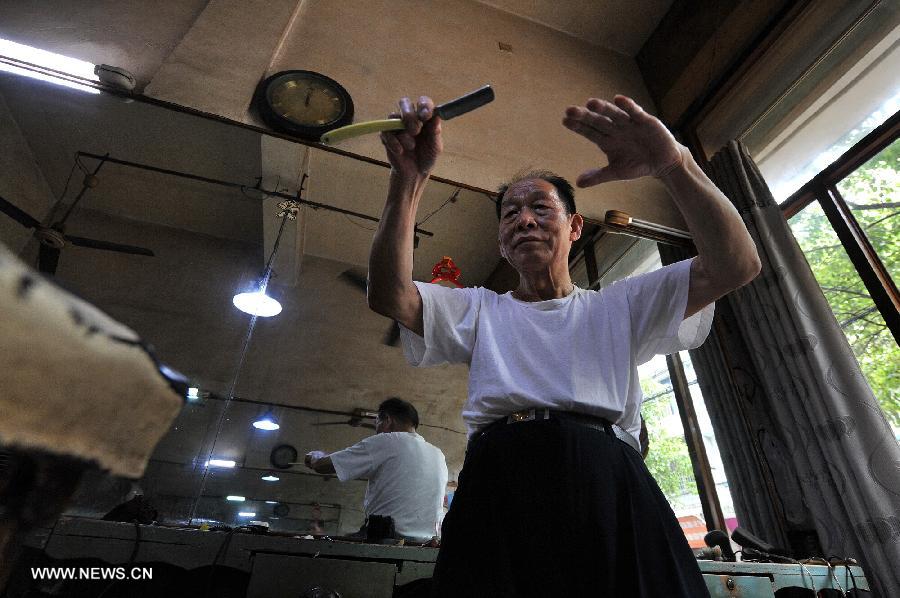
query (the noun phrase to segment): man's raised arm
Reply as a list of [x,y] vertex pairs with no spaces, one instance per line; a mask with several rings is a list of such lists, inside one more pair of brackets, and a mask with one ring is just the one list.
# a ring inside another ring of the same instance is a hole
[[430,98],[424,96],[414,105],[406,96],[400,100],[400,116],[406,127],[402,132],[385,132],[380,135],[391,166],[390,185],[381,220],[374,236],[369,262],[368,277],[368,305],[374,311],[393,319],[419,335],[424,333],[422,300],[412,280],[415,217],[427,180],[442,149],[440,117],[434,116],[434,104]]
[[584,172],[577,180],[578,187],[586,187],[614,180],[632,179],[644,176],[654,176],[663,182],[683,216],[693,237],[698,254],[692,266],[688,299],[684,317],[688,317],[727,293],[751,281],[760,272],[760,263],[756,247],[739,214],[732,204],[702,171],[685,147],[678,143],[662,123],[626,96],[616,96],[613,102],[590,98],[585,107],[572,106],[567,109],[562,123],[568,128],[594,142],[608,156],[609,165]]

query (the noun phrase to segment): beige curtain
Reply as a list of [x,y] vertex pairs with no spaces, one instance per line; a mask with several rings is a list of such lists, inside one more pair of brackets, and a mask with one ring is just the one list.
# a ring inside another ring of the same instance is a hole
[[[710,413],[741,524],[773,544],[792,547],[799,556],[854,557],[862,563],[875,594],[886,598],[900,596],[900,448],[792,233],[745,147],[732,141],[711,160],[710,177],[736,205],[757,245],[763,265],[759,278],[718,302],[713,336],[691,356]],[[672,248],[660,248],[665,263],[685,257]]]

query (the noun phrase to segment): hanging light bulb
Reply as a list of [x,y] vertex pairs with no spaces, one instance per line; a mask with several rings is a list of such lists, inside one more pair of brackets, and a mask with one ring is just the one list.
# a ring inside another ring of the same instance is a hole
[[255,316],[266,317],[271,317],[279,314],[282,310],[281,304],[275,299],[267,295],[264,287],[254,292],[247,292],[236,294],[233,298],[233,304],[239,309],[244,312]]
[[270,414],[266,414],[258,420],[252,423],[253,427],[261,430],[272,431],[277,430],[281,427],[274,419],[274,417]]
[[251,315],[263,317],[271,317],[279,314],[282,310],[281,304],[266,293],[272,272],[272,263],[277,252],[284,229],[287,220],[295,220],[301,204],[293,200],[285,200],[278,204],[279,211],[277,215],[282,221],[271,254],[268,259],[262,276],[255,290],[239,293],[234,296],[232,302],[240,310]]
[[211,459],[206,462],[207,467],[212,467],[233,468],[236,466],[236,462],[233,460],[215,459]]

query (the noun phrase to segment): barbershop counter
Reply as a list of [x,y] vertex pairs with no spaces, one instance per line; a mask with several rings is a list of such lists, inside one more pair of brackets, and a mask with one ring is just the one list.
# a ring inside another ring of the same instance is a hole
[[[73,562],[89,559],[109,565],[130,567],[151,564],[156,568],[170,567],[153,578],[177,575],[172,568],[201,579],[200,595],[237,596],[252,598],[299,597],[315,586],[339,591],[344,597],[387,598],[395,595],[395,588],[405,585],[409,591],[421,583],[416,581],[431,577],[438,549],[432,547],[383,545],[328,538],[304,539],[296,536],[252,533],[241,531],[202,531],[192,528],[151,526],[62,517],[53,528],[36,530],[27,537],[26,546],[58,566],[70,566]],[[773,598],[778,590],[791,587],[816,591],[831,589],[844,593],[851,589],[870,590],[861,567],[742,562],[736,563],[699,561],[711,598]],[[177,590],[164,592],[168,598],[198,594],[185,583],[179,582]],[[209,592],[211,583],[218,579],[229,590]],[[135,582],[134,589],[140,590],[146,585]],[[117,592],[109,592],[103,598],[112,598]],[[136,596],[131,592],[121,595]]]
[[396,587],[431,576],[438,548],[372,544],[326,538],[304,539],[294,536],[238,531],[203,531],[194,528],[151,526],[78,518],[63,517],[51,528],[35,530],[26,538],[26,547],[39,550],[62,566],[75,559],[96,559],[113,566],[128,566],[165,563],[187,571],[216,566],[211,576],[226,572],[249,575],[246,598],[300,596],[314,586],[338,590],[344,597],[390,598]]

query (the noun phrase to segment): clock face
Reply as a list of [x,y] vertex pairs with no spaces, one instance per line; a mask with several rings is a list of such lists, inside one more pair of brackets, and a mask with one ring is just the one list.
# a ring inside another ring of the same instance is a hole
[[326,131],[351,123],[353,115],[353,104],[347,91],[335,81],[321,74],[309,71],[285,71],[276,74],[262,82],[257,91],[257,106],[261,115],[268,125],[277,130],[312,140],[318,140]]
[[293,463],[297,462],[298,456],[298,452],[296,448],[287,444],[283,444],[274,448],[270,454],[270,461],[273,466],[282,469],[287,469],[291,467]]

